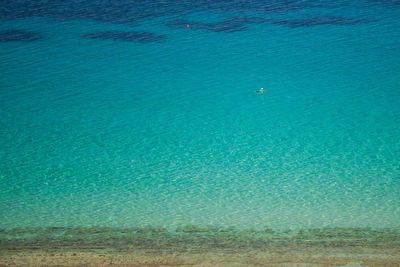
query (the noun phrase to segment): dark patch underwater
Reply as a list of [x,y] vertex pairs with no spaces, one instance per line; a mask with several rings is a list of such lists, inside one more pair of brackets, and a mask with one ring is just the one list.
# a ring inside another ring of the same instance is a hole
[[227,18],[221,22],[209,23],[203,23],[180,19],[173,20],[165,24],[167,26],[173,28],[179,28],[202,29],[218,32],[231,32],[244,31],[248,30],[247,24],[255,24],[264,23],[271,24],[282,25],[293,28],[300,27],[306,27],[322,25],[351,25],[361,23],[366,23],[376,21],[374,20],[365,19],[357,18],[351,18],[335,17],[329,16],[308,18],[294,19],[275,19],[254,17],[239,16]]
[[33,1],[27,0],[16,1],[4,0],[0,0],[0,19],[15,19],[29,17],[41,17],[45,16],[57,19],[89,19],[115,23],[121,23],[134,22],[149,18],[172,15],[182,15],[194,12],[202,11],[219,12],[255,12],[259,13],[286,12],[306,8],[310,8],[321,5],[320,2],[312,1],[286,0],[272,0],[255,1],[235,0],[223,1],[201,0],[197,1],[191,0],[178,1],[174,0],[154,0],[156,1],[142,0],[110,1],[78,0],[67,1],[57,0],[50,1],[46,0]]
[[5,42],[22,41],[27,42],[42,39],[42,35],[38,33],[21,30],[8,30],[4,31],[0,31],[0,42]]
[[[305,9],[320,7],[325,7],[329,8],[329,4],[323,1],[309,0],[302,1],[298,0],[260,0],[254,1],[236,0],[222,1],[202,0],[198,1],[190,0],[179,1],[173,0],[157,0],[153,1],[145,0],[106,1],[84,0],[75,0],[69,1],[55,0],[51,1],[47,0],[32,1],[26,0],[15,1],[5,0],[0,0],[0,19],[16,19],[30,17],[47,17],[59,20],[88,19],[112,23],[133,23],[147,19],[151,19],[163,16],[181,16],[196,12],[253,12],[262,14],[273,13],[280,13],[285,14],[289,12]],[[382,0],[380,2],[400,3],[396,0],[388,1]]]
[[[220,22],[204,23],[189,21],[183,19],[186,15],[197,12],[211,12],[215,13],[236,12],[249,12],[261,14],[285,14],[299,10],[320,7],[330,8],[329,3],[315,0],[260,0],[254,1],[236,0],[222,1],[202,0],[198,1],[190,0],[179,1],[173,0],[157,0],[153,1],[143,0],[109,1],[79,0],[66,1],[58,0],[42,0],[36,1],[22,0],[18,1],[0,0],[0,19],[9,20],[31,17],[44,17],[56,20],[68,20],[85,19],[117,24],[134,24],[146,20],[166,16],[173,16],[178,18],[165,24],[174,28],[183,28],[190,24],[190,29],[202,29],[217,32],[231,33],[248,30],[248,24],[257,23],[265,23],[281,25],[294,28],[299,27],[307,27],[326,24],[347,25],[372,21],[358,18],[331,17],[327,16],[296,19],[275,19],[239,16],[235,17],[229,17]],[[83,37],[93,39],[107,39],[147,43],[161,41],[165,36],[143,32],[127,32],[112,31],[108,32],[89,33]],[[29,41],[39,39],[38,35],[21,34],[17,32],[13,38],[8,32],[2,41],[16,39]],[[393,0],[391,2],[398,2]]]
[[271,20],[271,23],[276,24],[282,25],[294,28],[297,27],[307,27],[321,25],[328,25],[326,24],[335,25],[351,25],[360,23],[364,23],[373,22],[377,20],[375,20],[356,18],[331,17],[327,16],[325,17],[319,17],[307,18],[287,20]]
[[400,0],[364,0],[364,1],[373,3],[382,4],[387,4],[400,5]]
[[142,32],[130,31],[126,32],[118,31],[109,31],[105,32],[102,32],[92,33],[84,35],[85,38],[92,39],[99,39],[108,40],[106,39],[122,41],[138,42],[142,43],[157,42],[163,40],[165,37],[162,35],[160,35],[152,33]]

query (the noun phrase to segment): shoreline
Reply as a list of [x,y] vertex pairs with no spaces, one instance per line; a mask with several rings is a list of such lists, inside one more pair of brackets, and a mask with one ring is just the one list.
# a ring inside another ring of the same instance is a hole
[[0,260],[0,266],[147,266],[151,267],[160,266],[202,266],[206,267],[217,266],[314,266],[358,266],[400,266],[400,254],[398,249],[366,249],[362,247],[344,248],[317,248],[312,246],[307,248],[287,248],[275,250],[267,249],[234,251],[230,250],[223,250],[196,252],[159,252],[147,250],[121,251],[93,250],[81,251],[83,250],[64,250],[64,249],[44,251],[32,250],[2,250]]
[[237,230],[233,228],[199,227],[189,225],[172,231],[161,228],[142,227],[128,228],[86,227],[76,228],[60,227],[38,228],[27,228],[0,230],[0,266],[205,266],[346,266],[400,266],[400,230],[396,228],[390,229],[350,228],[327,228],[305,229],[297,231],[278,231],[267,228],[260,230]]

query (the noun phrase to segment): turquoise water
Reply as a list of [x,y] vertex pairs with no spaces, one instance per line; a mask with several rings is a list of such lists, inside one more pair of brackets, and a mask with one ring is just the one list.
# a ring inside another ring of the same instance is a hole
[[[354,227],[392,228],[400,226],[400,31],[400,7],[397,1],[361,1],[350,4],[340,3],[328,5],[308,0],[309,6],[297,6],[296,1],[285,1],[283,10],[265,10],[263,1],[251,1],[248,8],[208,7],[172,12],[173,7],[151,8],[150,16],[134,20],[139,13],[116,16],[122,23],[107,13],[57,16],[44,11],[20,14],[16,6],[5,14],[0,10],[0,136],[0,228],[108,226],[119,227],[156,227],[175,228],[187,225],[224,227],[233,226],[239,229],[270,227],[275,228]],[[146,32],[155,35],[137,34],[121,37],[120,31]],[[12,29],[32,33],[9,34]],[[265,94],[255,93],[262,86]],[[123,13],[125,9],[112,8]],[[18,40],[8,40],[16,35]]]

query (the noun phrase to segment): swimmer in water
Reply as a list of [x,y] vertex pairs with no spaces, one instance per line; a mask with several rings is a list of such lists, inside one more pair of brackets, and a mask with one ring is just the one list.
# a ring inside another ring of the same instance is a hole
[[263,88],[261,88],[255,92],[259,93],[263,94]]

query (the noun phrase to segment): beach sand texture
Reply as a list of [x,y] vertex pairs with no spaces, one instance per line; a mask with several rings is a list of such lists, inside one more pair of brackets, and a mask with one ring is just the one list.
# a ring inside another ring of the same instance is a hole
[[339,249],[335,248],[319,248],[310,247],[299,249],[282,249],[281,252],[271,250],[233,251],[208,252],[158,253],[147,251],[117,252],[97,251],[67,251],[63,250],[43,251],[38,252],[33,250],[23,251],[3,251],[0,261],[0,266],[147,266],[151,267],[166,266],[228,266],[330,266],[345,266],[349,267],[368,266],[400,266],[400,255],[398,251],[387,249],[389,250],[354,248]]
[[33,228],[6,230],[2,231],[0,242],[0,266],[188,266],[354,266],[400,266],[400,236],[398,231],[394,229],[378,230],[368,229],[325,228],[294,231],[278,231],[266,228],[261,230],[236,230],[232,228],[222,228],[186,226],[172,231],[161,228],[40,228]]

